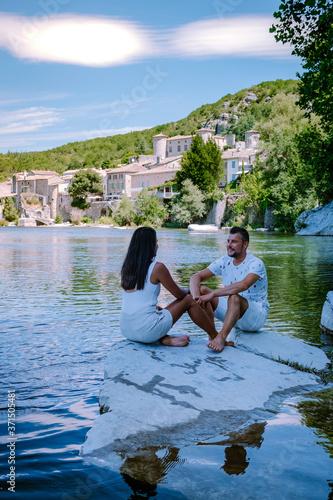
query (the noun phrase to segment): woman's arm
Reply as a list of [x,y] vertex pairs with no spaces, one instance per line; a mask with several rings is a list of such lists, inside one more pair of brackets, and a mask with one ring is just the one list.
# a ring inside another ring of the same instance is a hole
[[175,298],[180,299],[184,298],[187,295],[188,291],[179,287],[175,282],[166,266],[162,262],[157,262],[155,266],[151,275],[150,280],[153,284],[161,283]]

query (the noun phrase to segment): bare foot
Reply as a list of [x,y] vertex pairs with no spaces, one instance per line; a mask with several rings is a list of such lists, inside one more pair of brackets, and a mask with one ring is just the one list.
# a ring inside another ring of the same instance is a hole
[[188,335],[180,336],[171,336],[167,335],[160,339],[160,340],[163,345],[170,346],[179,347],[183,347],[188,345],[190,341],[190,337]]
[[234,347],[234,342],[230,341],[226,342],[223,337],[218,336],[213,340],[212,340],[206,344],[206,346],[216,352],[221,352],[227,346]]

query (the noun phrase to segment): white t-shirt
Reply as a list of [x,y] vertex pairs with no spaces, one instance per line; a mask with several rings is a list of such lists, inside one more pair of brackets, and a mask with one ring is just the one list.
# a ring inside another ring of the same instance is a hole
[[253,273],[259,276],[258,280],[247,290],[238,294],[250,301],[254,301],[259,303],[268,310],[269,304],[267,300],[267,293],[268,287],[267,276],[264,264],[262,260],[250,254],[246,254],[246,257],[242,263],[237,266],[233,265],[233,257],[224,256],[210,264],[208,267],[213,274],[217,276],[222,276],[223,285],[227,286],[236,282],[242,281],[248,274]]

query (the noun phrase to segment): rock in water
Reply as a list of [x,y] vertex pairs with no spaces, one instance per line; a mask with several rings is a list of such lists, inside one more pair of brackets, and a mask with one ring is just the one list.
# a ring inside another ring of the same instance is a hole
[[330,204],[323,206],[318,207],[313,210],[307,210],[301,214],[298,218],[295,223],[296,235],[333,236],[333,201]]
[[324,333],[328,333],[333,334],[333,291],[331,291],[327,293],[326,300],[323,306],[321,318],[321,327],[324,332]]
[[319,380],[313,373],[305,373],[273,360],[279,352],[279,359],[292,360],[296,356],[298,361],[304,360],[307,365],[319,369],[324,368],[328,360],[322,350],[306,345],[300,341],[262,331],[257,334],[238,333],[236,340],[237,348],[228,347],[218,354],[206,348],[206,337],[192,337],[189,347],[182,348],[165,347],[159,343],[145,345],[124,340],[114,343],[105,365],[105,374],[99,397],[100,405],[104,413],[97,418],[82,447],[81,454],[86,460],[118,470],[140,453],[148,453],[147,446],[179,446],[193,444],[201,440],[240,429],[245,423],[249,424],[267,418],[266,411],[276,410],[281,401],[289,396],[320,388]]

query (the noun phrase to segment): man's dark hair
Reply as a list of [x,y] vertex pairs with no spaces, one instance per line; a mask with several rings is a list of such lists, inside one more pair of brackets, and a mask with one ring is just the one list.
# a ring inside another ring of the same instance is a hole
[[245,228],[236,226],[230,229],[230,234],[240,234],[242,241],[250,242],[249,241],[249,234],[247,230]]

